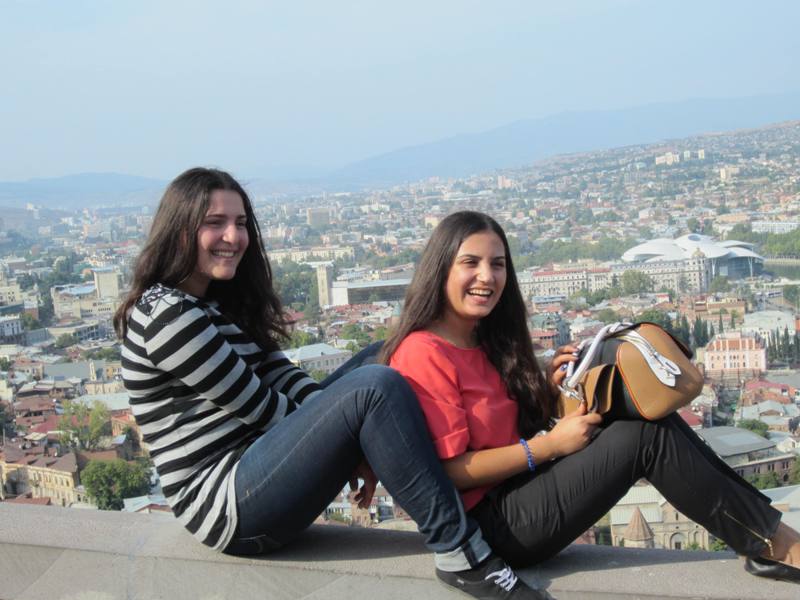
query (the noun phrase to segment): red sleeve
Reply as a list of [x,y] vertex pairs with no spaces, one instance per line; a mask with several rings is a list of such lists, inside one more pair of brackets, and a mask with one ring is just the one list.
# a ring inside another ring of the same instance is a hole
[[442,350],[424,340],[418,339],[412,334],[403,341],[391,358],[390,365],[401,373],[414,389],[423,411],[440,460],[447,459],[460,455],[467,450],[469,442],[469,433],[462,398],[459,391],[457,367]]

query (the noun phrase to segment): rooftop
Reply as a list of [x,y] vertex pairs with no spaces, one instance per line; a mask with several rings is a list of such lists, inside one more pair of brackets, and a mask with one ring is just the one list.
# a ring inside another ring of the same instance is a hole
[[[257,558],[243,558],[218,554],[200,544],[169,515],[95,511],[0,503],[0,595],[4,600],[103,599],[233,600],[243,598],[347,600],[364,597],[379,597],[383,600],[415,598],[420,600],[461,597],[438,585],[433,576],[433,563],[417,533],[343,527],[313,526],[300,540],[278,552]],[[547,563],[519,571],[521,577],[532,585],[545,586],[560,600],[577,600],[622,598],[652,600],[675,598],[750,600],[789,600],[797,597],[797,586],[759,579],[746,574],[734,554],[613,548],[602,546],[572,546]]]
[[698,430],[697,434],[722,458],[773,448],[776,444],[746,429],[727,426],[720,426],[706,429]]

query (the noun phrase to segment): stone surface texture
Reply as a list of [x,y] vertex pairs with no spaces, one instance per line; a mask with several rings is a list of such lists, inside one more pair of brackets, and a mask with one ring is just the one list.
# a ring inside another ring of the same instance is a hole
[[[159,600],[316,599],[339,600],[374,597],[383,600],[457,598],[463,597],[439,585],[434,577],[432,560],[417,533],[316,525],[287,548],[263,557],[243,558],[218,554],[196,542],[169,514],[134,514],[20,505],[0,503],[0,600],[86,600],[149,599]],[[758,579],[744,572],[741,561],[734,554],[613,548],[600,546],[572,546],[552,560],[520,571],[520,576],[533,585],[546,587],[560,600],[635,598],[654,600],[674,598],[753,600],[786,600],[800,598],[800,586]]]

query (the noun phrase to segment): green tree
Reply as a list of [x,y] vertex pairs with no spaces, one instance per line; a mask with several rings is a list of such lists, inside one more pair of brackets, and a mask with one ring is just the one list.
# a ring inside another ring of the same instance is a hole
[[709,283],[709,293],[722,293],[730,291],[731,286],[727,277],[723,276],[717,276]]
[[730,549],[725,542],[719,539],[714,539],[710,545],[710,550],[715,552],[720,551],[727,551]]
[[[283,304],[300,310],[308,305],[317,294],[316,273],[309,265],[294,263],[289,260],[273,266],[273,281]],[[316,303],[319,300],[315,298]]]
[[372,338],[356,323],[349,323],[342,327],[340,334],[340,338],[354,340],[358,347],[358,350],[362,349],[372,342]]
[[21,320],[23,327],[26,331],[29,331],[41,328],[42,326],[39,320],[38,320],[28,313],[23,313],[21,316]]
[[96,401],[92,404],[91,408],[84,403],[76,401],[70,402],[63,402],[62,408],[63,412],[58,421],[58,427],[61,432],[60,441],[63,445],[75,449],[96,449],[102,437],[110,434],[110,415],[108,409],[102,402]]
[[289,343],[290,348],[296,348],[316,343],[320,340],[318,337],[308,332],[299,330],[296,330],[292,332]]
[[651,291],[653,286],[653,279],[646,274],[637,270],[627,270],[622,275],[621,280],[623,292],[627,295],[637,294]]
[[638,322],[647,321],[652,322],[660,326],[670,333],[675,335],[675,331],[671,320],[665,312],[650,308],[637,315],[636,320]]
[[684,550],[689,551],[698,551],[702,550],[702,548],[697,542],[694,542],[687,544]]
[[767,439],[768,425],[760,420],[754,419],[743,419],[737,423],[737,427],[751,431]]
[[327,372],[322,370],[314,369],[309,372],[310,377],[312,377],[315,381],[320,382],[328,376]]
[[800,460],[796,459],[793,464],[790,471],[789,475],[788,484],[793,485],[800,484]]
[[[704,345],[704,331],[703,324],[702,320],[698,317],[696,317],[691,329],[691,336],[695,347],[702,346]],[[688,326],[688,319],[687,321],[687,328]]]
[[783,286],[782,290],[784,299],[790,303],[793,307],[798,308],[798,303],[800,303],[800,286],[792,284]]
[[617,312],[612,309],[608,308],[604,308],[599,311],[594,315],[596,319],[606,324],[611,323],[617,322],[622,320]]
[[77,339],[74,335],[70,334],[62,334],[56,339],[55,344],[56,347],[61,349],[69,347],[74,345],[78,343]]
[[82,353],[83,360],[108,360],[113,361],[121,359],[121,349],[116,345],[111,347],[92,350]]
[[123,506],[123,499],[144,495],[149,491],[150,483],[149,469],[145,463],[130,463],[119,459],[111,461],[90,461],[81,473],[80,478],[89,495],[96,503],[101,510],[121,510]]
[[772,471],[758,475],[750,475],[747,479],[753,486],[760,490],[781,487],[782,482],[779,475],[773,471]]

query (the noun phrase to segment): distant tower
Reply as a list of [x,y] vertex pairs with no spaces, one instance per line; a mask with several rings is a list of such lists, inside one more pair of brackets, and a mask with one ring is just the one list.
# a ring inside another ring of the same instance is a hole
[[333,263],[324,263],[326,264],[317,265],[316,269],[318,289],[318,300],[320,307],[330,306],[332,304],[331,297],[331,289],[333,274]]
[[93,270],[95,290],[98,298],[119,298],[120,292],[120,273],[112,268],[98,268]]
[[654,535],[638,506],[635,507],[628,525],[623,534],[625,548],[654,548]]

